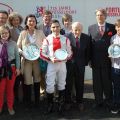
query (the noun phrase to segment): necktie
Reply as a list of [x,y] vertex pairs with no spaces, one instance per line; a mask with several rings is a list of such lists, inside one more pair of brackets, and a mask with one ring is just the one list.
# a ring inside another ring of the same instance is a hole
[[50,30],[49,26],[46,26],[45,29],[45,36],[48,36],[50,34]]
[[104,33],[104,26],[99,26],[99,31],[102,36]]
[[77,36],[76,39],[76,47],[79,48],[80,46],[79,42],[79,38]]

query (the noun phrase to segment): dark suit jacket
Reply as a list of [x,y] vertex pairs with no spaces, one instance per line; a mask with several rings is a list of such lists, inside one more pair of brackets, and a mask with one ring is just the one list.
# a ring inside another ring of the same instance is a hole
[[103,36],[99,33],[99,29],[98,24],[96,24],[89,26],[88,31],[89,34],[91,39],[91,63],[92,67],[107,67],[111,65],[110,58],[108,56],[108,48],[110,45],[110,40],[112,36],[116,33],[115,28],[116,27],[112,24],[106,23],[105,26],[105,31],[103,35]]
[[72,32],[70,32],[70,33],[66,35],[69,39],[71,43],[73,54],[73,58],[67,62],[72,62],[77,64],[79,66],[84,66],[88,65],[88,62],[90,58],[90,37],[87,35],[83,33],[81,33],[80,40],[79,45],[80,43],[80,47],[78,49],[76,45],[76,40]]

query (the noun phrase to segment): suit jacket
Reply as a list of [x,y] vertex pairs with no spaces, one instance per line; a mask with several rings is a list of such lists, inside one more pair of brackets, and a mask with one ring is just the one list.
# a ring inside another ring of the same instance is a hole
[[45,27],[44,24],[40,24],[38,27],[39,30],[42,30],[46,37],[50,34],[51,34],[51,30],[49,25],[49,30],[47,32]]
[[67,62],[71,62],[77,64],[79,66],[84,66],[88,65],[88,62],[90,58],[90,37],[87,35],[83,33],[82,32],[80,38],[79,42],[80,46],[79,49],[76,45],[76,39],[72,32],[69,33],[65,35],[69,38],[69,39],[71,43],[73,54],[73,55],[72,59]]
[[110,40],[112,36],[116,33],[115,28],[115,26],[114,25],[109,23],[105,23],[105,31],[103,35],[101,35],[99,31],[99,27],[98,24],[96,24],[89,26],[88,31],[89,34],[91,39],[91,63],[92,67],[107,67],[111,65],[110,58],[108,56],[108,48],[110,45]]

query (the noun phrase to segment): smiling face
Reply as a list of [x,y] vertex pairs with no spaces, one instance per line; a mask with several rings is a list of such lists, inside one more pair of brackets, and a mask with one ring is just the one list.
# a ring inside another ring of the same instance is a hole
[[7,22],[8,17],[7,14],[3,13],[0,13],[0,26],[5,25]]
[[75,38],[78,37],[80,37],[80,35],[82,31],[82,25],[78,22],[74,22],[72,25],[72,33],[74,34]]
[[9,30],[3,27],[0,27],[0,38],[4,41],[8,40],[10,36],[10,34]]
[[51,24],[51,29],[52,33],[54,33],[57,37],[60,33],[60,24],[57,22]]
[[34,30],[37,23],[36,22],[35,18],[34,17],[30,17],[27,19],[27,23],[26,24],[30,30]]
[[115,23],[115,28],[118,36],[119,35],[120,37],[120,19],[117,19]]
[[115,28],[117,32],[117,33],[120,37],[120,24],[119,26],[115,26]]
[[18,27],[20,24],[20,18],[19,17],[15,17],[14,19],[13,17],[12,24],[14,27]]
[[64,23],[63,23],[66,28],[69,28],[71,25],[71,21],[69,20],[64,20]]
[[51,24],[52,16],[51,14],[45,14],[43,17],[44,24],[46,25],[50,25]]
[[104,23],[106,19],[106,18],[105,14],[101,11],[97,11],[96,14],[96,19],[99,24],[104,24]]

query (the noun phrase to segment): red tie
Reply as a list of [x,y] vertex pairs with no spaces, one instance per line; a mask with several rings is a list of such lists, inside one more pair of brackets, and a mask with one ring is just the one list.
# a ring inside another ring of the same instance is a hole
[[77,36],[76,39],[76,47],[79,48],[80,46],[79,42],[79,38]]
[[104,33],[104,26],[99,26],[99,31],[102,36]]

